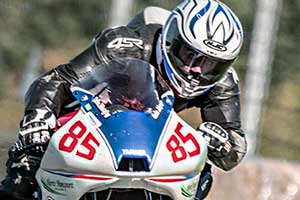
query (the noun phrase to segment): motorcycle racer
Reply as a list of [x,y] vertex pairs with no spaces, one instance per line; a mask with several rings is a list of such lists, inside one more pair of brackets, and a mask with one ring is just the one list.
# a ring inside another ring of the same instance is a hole
[[[34,176],[39,166],[41,159],[53,132],[57,117],[74,109],[77,105],[70,91],[71,84],[84,77],[100,64],[119,57],[131,57],[144,60],[156,67],[176,94],[175,105],[176,112],[193,107],[199,107],[203,123],[198,127],[199,131],[207,141],[209,150],[208,154],[209,162],[224,170],[230,170],[240,163],[246,152],[246,139],[241,129],[240,110],[240,93],[238,77],[232,66],[240,51],[243,40],[243,32],[241,24],[233,12],[224,4],[216,0],[184,0],[172,12],[156,7],[148,7],[136,16],[125,26],[106,29],[96,35],[88,48],[68,63],[59,65],[42,75],[32,83],[25,97],[25,113],[20,125],[19,139],[9,150],[9,158],[7,162],[7,174],[0,187],[0,194],[9,194],[18,199],[31,199],[37,185]],[[206,168],[207,172],[201,179],[200,188],[203,198],[208,193],[211,183],[210,169],[209,164]]]

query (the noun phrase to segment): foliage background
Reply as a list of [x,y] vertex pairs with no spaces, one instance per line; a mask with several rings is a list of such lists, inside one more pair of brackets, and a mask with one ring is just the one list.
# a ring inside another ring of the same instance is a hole
[[[45,0],[41,1],[35,0],[0,0],[0,110],[1,114],[0,121],[1,128],[0,134],[7,132],[17,132],[19,122],[23,113],[23,100],[21,88],[23,75],[32,49],[38,47],[42,54],[40,73],[59,64],[66,62],[82,51],[90,42],[95,34],[107,27],[111,1],[101,0]],[[264,106],[263,123],[261,129],[259,152],[261,156],[291,160],[300,160],[300,139],[299,135],[300,121],[300,82],[299,51],[300,29],[298,25],[300,18],[300,0],[285,0],[280,14],[279,31],[277,38],[272,72],[270,92]],[[243,24],[245,36],[245,42],[240,57],[235,66],[240,76],[242,89],[244,85],[244,77],[247,70],[247,61],[252,32],[253,20],[256,8],[256,1],[246,0],[224,0],[238,15]],[[143,8],[150,5],[160,6],[171,9],[180,1],[172,0],[135,0],[132,16]]]

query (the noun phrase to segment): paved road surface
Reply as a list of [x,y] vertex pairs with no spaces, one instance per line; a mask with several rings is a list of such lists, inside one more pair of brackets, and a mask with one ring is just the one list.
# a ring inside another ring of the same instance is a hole
[[300,164],[279,160],[270,160],[261,158],[263,159],[256,159],[245,161],[240,165],[234,169],[228,172],[224,172],[219,170],[214,169],[214,177],[215,181],[210,196],[207,200],[300,200]]

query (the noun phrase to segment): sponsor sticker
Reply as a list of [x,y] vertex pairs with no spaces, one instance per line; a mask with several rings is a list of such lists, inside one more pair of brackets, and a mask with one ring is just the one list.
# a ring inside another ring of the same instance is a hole
[[92,112],[89,112],[86,114],[87,118],[91,124],[92,126],[97,128],[101,126],[102,124],[94,115]]
[[84,106],[87,111],[91,110],[92,108],[92,107],[89,103]]
[[181,194],[186,197],[190,198],[191,197],[195,194],[197,187],[198,183],[197,185],[197,182],[193,182],[193,183],[186,185],[182,184],[184,185],[181,185],[180,190],[181,188]]
[[[67,193],[69,189],[73,189],[74,187],[74,183],[70,182],[67,182],[59,180],[53,180],[49,178],[45,179],[42,176],[41,181],[41,182],[44,188],[51,193],[58,195],[66,196],[66,191]],[[48,196],[48,198],[52,199],[52,198]]]
[[146,151],[142,149],[141,150],[137,149],[122,149],[122,153],[126,155],[146,155]]

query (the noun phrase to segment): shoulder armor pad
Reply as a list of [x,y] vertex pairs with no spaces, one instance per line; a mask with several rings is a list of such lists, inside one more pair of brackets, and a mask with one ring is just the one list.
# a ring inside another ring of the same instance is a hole
[[231,97],[233,96],[240,95],[239,80],[236,72],[233,67],[229,68],[223,79],[218,82],[211,91],[211,95],[212,94],[214,98],[222,99],[226,99]]
[[155,24],[164,25],[171,12],[165,9],[157,7],[155,7],[151,6],[153,7],[148,7],[138,14],[129,22],[127,26],[132,27],[136,27],[143,24],[144,25]]
[[168,17],[170,16],[171,12],[168,10],[162,8],[156,7],[148,7],[144,9],[144,16],[145,24],[159,24],[164,25]]

